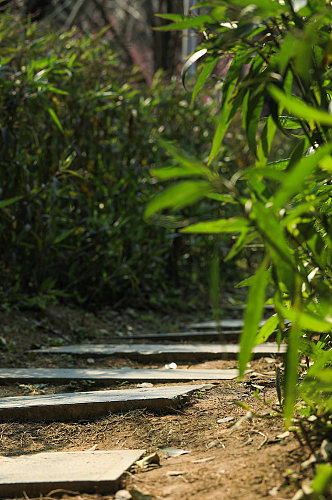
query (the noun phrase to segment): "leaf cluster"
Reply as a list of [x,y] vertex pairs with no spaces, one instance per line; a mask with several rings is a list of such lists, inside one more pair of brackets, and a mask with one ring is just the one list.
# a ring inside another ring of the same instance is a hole
[[[287,341],[284,412],[288,426],[291,420],[296,399],[299,393],[298,364],[301,354],[310,354],[315,363],[301,386],[301,393],[312,407],[324,412],[331,411],[331,363],[325,354],[331,346],[332,320],[332,258],[331,107],[332,88],[331,79],[332,46],[331,42],[332,10],[330,3],[324,0],[286,1],[216,0],[194,4],[202,10],[199,16],[177,19],[162,29],[197,29],[203,36],[202,44],[186,63],[185,70],[196,60],[203,60],[193,93],[194,99],[210,76],[220,80],[221,95],[218,118],[208,160],[199,161],[195,157],[189,165],[185,154],[168,147],[175,164],[166,176],[160,171],[160,179],[183,178],[176,186],[169,187],[147,207],[147,215],[171,207],[183,206],[199,199],[209,197],[232,205],[235,216],[204,221],[197,215],[197,222],[182,229],[183,233],[237,234],[236,242],[228,255],[222,255],[220,260],[232,258],[248,245],[262,247],[264,256],[254,275],[244,283],[249,289],[239,360],[240,371],[243,375],[255,344],[267,339],[278,325],[280,338]],[[221,154],[227,145],[227,135],[240,121],[251,159],[246,165],[241,160],[241,148],[236,168],[227,170]],[[266,300],[274,303],[276,314],[258,331]],[[232,61],[225,75],[218,73],[218,66],[226,57]],[[284,143],[285,157],[279,157],[277,144]],[[319,342],[310,339],[317,333],[323,336]],[[171,203],[176,192],[176,205]],[[319,358],[326,361],[317,365]]]

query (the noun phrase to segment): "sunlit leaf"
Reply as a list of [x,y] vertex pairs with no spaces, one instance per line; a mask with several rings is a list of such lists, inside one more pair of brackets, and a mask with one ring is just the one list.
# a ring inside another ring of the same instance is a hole
[[275,197],[274,202],[274,207],[281,207],[296,193],[298,193],[304,183],[321,161],[332,152],[332,142],[318,148],[315,153],[300,160],[286,175],[283,180],[280,188]]
[[252,350],[255,344],[255,340],[261,319],[263,315],[265,298],[265,291],[267,283],[267,277],[266,273],[267,259],[265,258],[256,273],[252,281],[248,294],[247,306],[245,313],[244,325],[240,340],[239,367],[239,372],[241,377],[245,373],[246,367],[251,358]]
[[145,217],[148,218],[157,212],[167,208],[174,210],[180,209],[197,201],[205,196],[210,190],[210,183],[206,181],[183,181],[166,189],[159,195],[154,198],[148,205],[145,211]]
[[206,61],[202,70],[197,80],[192,93],[192,102],[194,101],[197,95],[212,72],[216,65],[219,59],[220,58],[213,58]]
[[201,222],[196,224],[191,225],[181,230],[181,232],[188,233],[226,233],[241,232],[248,227],[249,223],[246,218],[237,217],[227,219],[223,219],[212,221]]
[[256,344],[260,344],[264,342],[268,339],[278,326],[279,322],[279,319],[277,315],[273,315],[267,320],[261,328],[256,336],[255,343]]
[[[181,73],[182,83],[185,88],[185,78],[188,71],[193,64],[194,64],[207,53],[207,49],[202,49],[192,54],[186,61],[182,68]],[[206,78],[207,78],[210,73],[209,72]]]
[[324,111],[314,107],[310,106],[300,99],[296,97],[288,96],[274,85],[270,84],[268,88],[269,93],[290,112],[299,118],[303,119],[307,121],[315,121],[319,123],[324,125],[328,125],[332,126],[332,115]]

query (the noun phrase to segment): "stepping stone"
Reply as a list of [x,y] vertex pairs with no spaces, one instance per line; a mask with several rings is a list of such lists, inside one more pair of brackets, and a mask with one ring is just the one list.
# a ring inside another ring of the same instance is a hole
[[238,375],[238,370],[234,369],[224,369],[226,370],[214,369],[211,370],[205,369],[133,369],[128,368],[116,369],[44,369],[40,368],[34,369],[20,369],[5,368],[0,370],[0,383],[9,381],[37,383],[44,382],[52,383],[53,382],[69,382],[73,380],[92,380],[100,382],[113,382],[118,380],[136,382],[146,381],[153,382],[185,381],[200,380],[228,380],[235,379]]
[[[244,320],[242,319],[222,319],[218,322],[213,320],[212,321],[208,321],[196,323],[189,325],[190,328],[199,329],[211,329],[220,327],[221,328],[243,328],[244,324]],[[261,327],[266,321],[267,320],[263,320],[259,323]]]
[[112,451],[89,451],[42,453],[12,457],[0,456],[0,497],[5,498],[24,495],[39,497],[40,494],[47,493],[57,489],[96,493],[114,493],[119,488],[121,476],[142,456],[144,450],[116,450]]
[[[150,358],[154,361],[158,360],[175,361],[179,360],[216,359],[235,358],[239,352],[239,344],[170,344],[166,345],[150,344],[125,344],[121,345],[109,344],[80,344],[78,345],[72,345],[52,347],[29,351],[41,354],[64,354],[88,356],[118,356],[132,358],[136,360],[142,359],[146,361]],[[286,352],[286,345],[279,346],[275,343],[265,343],[260,345],[255,346],[253,350],[254,355],[280,354]]]
[[[117,412],[128,411],[139,408],[145,408],[151,410],[166,410],[178,408],[193,392],[207,388],[207,385],[183,385],[181,386],[170,386],[155,388],[112,390],[56,394],[36,396],[8,397],[0,398],[0,422],[11,420],[33,420],[37,421],[52,420],[66,421],[100,417],[106,415],[110,412]],[[2,473],[0,468],[0,478]]]
[[168,341],[167,340],[173,341],[174,340],[186,340],[190,339],[195,340],[202,339],[207,340],[209,339],[217,341],[224,335],[236,337],[240,335],[242,330],[235,330],[228,330],[220,332],[216,331],[201,331],[181,332],[161,333],[139,334],[130,336],[116,337],[109,337],[108,340],[112,342],[120,342],[118,341],[131,342],[140,341],[148,339]]

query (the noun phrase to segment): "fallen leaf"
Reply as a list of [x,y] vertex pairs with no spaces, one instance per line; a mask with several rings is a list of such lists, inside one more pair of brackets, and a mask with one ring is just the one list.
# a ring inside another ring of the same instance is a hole
[[283,433],[276,436],[276,439],[281,440],[286,438],[289,437],[290,433],[291,432],[287,431]]
[[186,450],[169,447],[161,447],[159,448],[167,457],[168,458],[172,458],[185,454],[190,453],[190,451]]
[[135,465],[139,468],[142,469],[146,468],[148,465],[155,464],[160,465],[160,458],[157,452],[156,452],[152,454],[143,458],[143,459],[136,461]]
[[229,416],[230,417],[225,417],[217,420],[218,425],[219,424],[223,423],[227,423],[235,420],[235,417]]

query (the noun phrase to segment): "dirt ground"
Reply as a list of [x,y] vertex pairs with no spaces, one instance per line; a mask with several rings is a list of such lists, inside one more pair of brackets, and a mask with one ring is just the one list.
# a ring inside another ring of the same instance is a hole
[[[32,423],[0,422],[0,454],[10,456],[46,451],[70,451],[94,449],[102,450],[135,448],[146,450],[147,454],[158,452],[161,465],[153,464],[143,469],[132,469],[124,476],[123,487],[129,490],[133,488],[148,496],[140,496],[136,491],[136,499],[213,499],[228,500],[291,499],[300,486],[312,477],[312,468],[302,470],[301,465],[312,453],[292,432],[285,436],[275,388],[275,366],[283,360],[275,356],[251,361],[250,371],[243,380],[223,381],[214,384],[208,390],[199,392],[178,410],[160,414],[141,410],[111,415],[94,421]],[[97,315],[74,309],[53,307],[46,311],[13,311],[0,314],[0,367],[67,367],[114,368],[126,366],[148,368],[164,367],[160,364],[144,365],[128,359],[106,357],[76,358],[66,355],[41,356],[28,354],[28,349],[42,346],[82,342],[107,342],[111,337],[146,332],[184,331],[193,319],[205,319],[201,316],[183,315],[166,315],[128,310],[121,313],[105,309]],[[74,382],[64,385],[3,383],[0,387],[0,397],[101,389],[89,381]],[[217,360],[191,364],[191,368],[234,368],[236,361]],[[78,499],[110,499],[115,497],[82,493],[59,492],[60,497]],[[168,457],[160,450],[162,446],[180,449],[188,452],[176,457]],[[137,386],[117,383],[116,388]],[[190,366],[178,364],[179,369]]]

